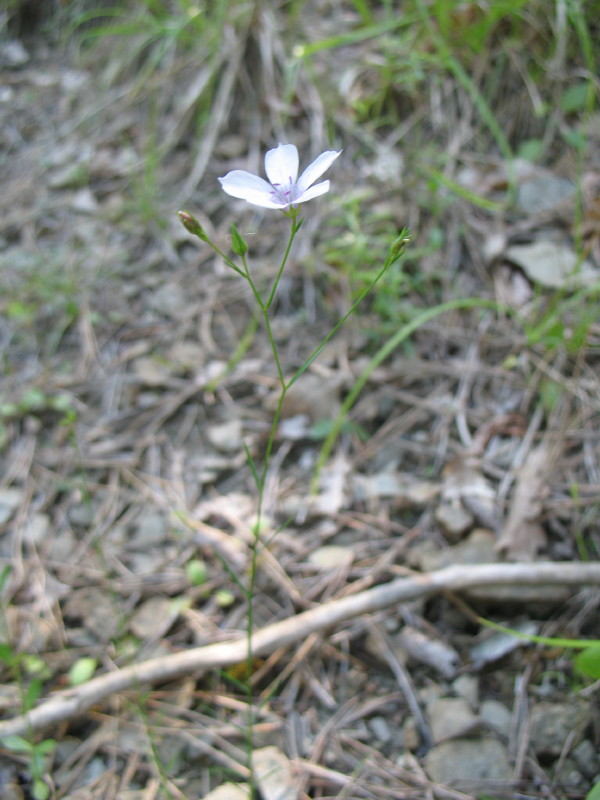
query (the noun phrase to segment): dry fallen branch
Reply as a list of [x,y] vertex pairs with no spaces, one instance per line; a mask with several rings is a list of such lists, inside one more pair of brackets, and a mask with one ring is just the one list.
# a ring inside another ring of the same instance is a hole
[[[256,656],[264,656],[283,646],[303,640],[312,633],[325,630],[355,617],[446,590],[459,591],[485,585],[600,585],[600,563],[539,563],[491,564],[471,566],[453,566],[430,573],[401,578],[354,595],[334,600],[256,631],[253,637],[253,649]],[[27,734],[75,717],[114,693],[217,668],[221,668],[241,662],[246,658],[247,640],[243,636],[231,641],[196,648],[171,655],[152,659],[97,677],[78,687],[58,692],[25,715],[0,722],[0,737],[12,734]]]

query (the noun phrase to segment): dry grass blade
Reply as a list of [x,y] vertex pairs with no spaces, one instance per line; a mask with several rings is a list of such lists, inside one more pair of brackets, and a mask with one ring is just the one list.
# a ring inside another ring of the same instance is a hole
[[222,132],[225,121],[232,102],[235,83],[239,70],[244,47],[242,42],[238,40],[227,45],[231,55],[222,75],[221,82],[211,112],[211,119],[204,136],[194,164],[191,169],[189,177],[181,191],[180,202],[185,201],[191,196],[204,174],[214,150],[218,137]]
[[552,462],[550,452],[546,443],[542,443],[534,449],[531,450],[519,472],[507,520],[497,543],[498,549],[506,553],[507,558],[516,561],[532,561],[539,549],[546,545],[546,535],[539,521],[542,499],[547,491],[547,465]]
[[[534,564],[494,564],[450,567],[428,574],[417,574],[382,585],[353,596],[331,601],[318,607],[260,629],[253,635],[253,648],[255,656],[263,656],[280,647],[303,640],[312,633],[326,630],[359,615],[387,608],[406,601],[429,596],[446,590],[459,591],[483,585],[600,585],[600,564],[566,563],[538,563]],[[247,653],[247,637],[239,637],[232,641],[205,646],[167,656],[151,659],[96,678],[77,688],[57,693],[27,714],[0,723],[0,736],[31,732],[80,715],[91,706],[116,693],[145,684],[175,679],[184,675],[232,665],[243,661]]]

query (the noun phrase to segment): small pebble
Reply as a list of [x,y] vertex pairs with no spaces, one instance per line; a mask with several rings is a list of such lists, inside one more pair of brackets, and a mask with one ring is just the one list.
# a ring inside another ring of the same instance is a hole
[[392,737],[392,733],[388,724],[385,718],[381,716],[377,716],[369,719],[368,725],[377,740],[382,743],[387,743]]
[[472,782],[478,779],[484,780],[507,781],[512,780],[512,770],[510,766],[506,749],[501,743],[494,739],[486,738],[475,738],[471,739],[457,739],[449,740],[437,745],[425,756],[424,763],[427,773],[431,779],[439,783],[461,782],[459,781]]
[[500,702],[491,699],[482,701],[479,713],[481,718],[495,731],[504,738],[508,738],[510,730],[512,715],[510,710]]

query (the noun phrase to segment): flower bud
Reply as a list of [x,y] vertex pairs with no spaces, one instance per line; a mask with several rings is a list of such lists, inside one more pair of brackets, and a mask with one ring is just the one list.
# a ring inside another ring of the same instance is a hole
[[386,265],[389,266],[396,262],[401,256],[410,242],[411,238],[406,229],[403,229],[399,236],[392,242],[386,261]]
[[234,223],[232,223],[231,228],[232,249],[235,254],[242,257],[246,254],[248,250],[248,246],[247,244],[237,229]]
[[178,216],[181,222],[189,233],[198,237],[202,240],[208,242],[209,240],[207,235],[202,227],[196,218],[186,211],[179,211]]

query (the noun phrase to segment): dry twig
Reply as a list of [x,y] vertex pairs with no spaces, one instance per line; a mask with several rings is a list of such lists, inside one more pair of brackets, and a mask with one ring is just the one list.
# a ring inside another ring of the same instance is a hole
[[[253,648],[255,656],[264,656],[283,646],[304,640],[310,634],[331,628],[349,619],[443,591],[460,591],[484,585],[600,585],[600,563],[569,563],[539,562],[515,564],[490,564],[470,566],[452,566],[427,574],[416,574],[381,585],[354,595],[336,599],[256,631],[253,636]],[[178,678],[184,675],[232,665],[244,661],[247,654],[247,639],[242,635],[234,640],[200,647],[170,655],[152,659],[97,677],[78,687],[58,692],[26,714],[0,722],[0,737],[15,734],[23,735],[80,715],[89,708],[117,692]]]

